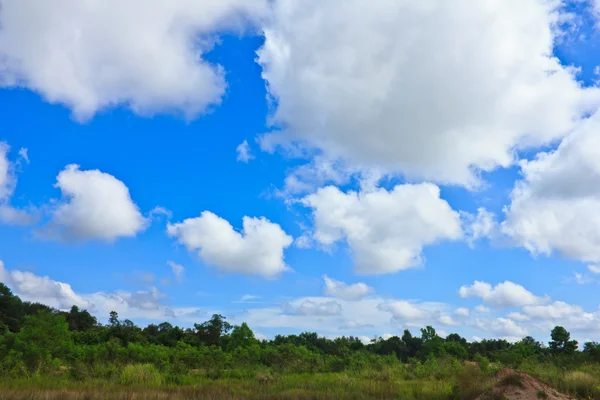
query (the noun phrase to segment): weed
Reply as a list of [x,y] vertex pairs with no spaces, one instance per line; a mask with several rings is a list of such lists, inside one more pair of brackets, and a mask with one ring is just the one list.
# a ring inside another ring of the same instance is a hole
[[131,364],[133,365],[128,365],[122,370],[120,378],[120,383],[126,385],[160,386],[163,382],[163,377],[153,364]]
[[547,399],[548,397],[548,396],[545,391],[541,390],[538,390],[537,393],[537,398],[540,399]]
[[515,386],[520,388],[524,388],[523,379],[522,381],[522,376],[517,373],[513,373],[509,375],[508,375],[502,379],[499,383],[499,385],[504,386]]

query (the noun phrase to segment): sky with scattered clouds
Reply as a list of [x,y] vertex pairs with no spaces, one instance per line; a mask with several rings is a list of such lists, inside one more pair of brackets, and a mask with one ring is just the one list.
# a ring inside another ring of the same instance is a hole
[[262,337],[313,330],[328,337],[352,335],[367,339],[432,325],[442,334],[456,332],[470,339],[500,337],[515,341],[528,334],[546,341],[551,327],[562,324],[580,341],[600,338],[600,141],[600,2],[596,0],[378,0],[301,0],[130,0],[55,0],[51,5],[32,0],[0,0],[0,279],[22,298],[64,309],[74,304],[88,309],[104,322],[112,309],[139,324],[167,321],[187,327],[220,312],[234,323],[246,322]]

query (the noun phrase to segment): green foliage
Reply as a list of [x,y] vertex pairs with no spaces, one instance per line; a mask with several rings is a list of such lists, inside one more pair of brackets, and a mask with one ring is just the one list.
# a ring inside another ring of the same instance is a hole
[[163,382],[163,377],[153,364],[134,364],[125,366],[122,371],[120,377],[120,383],[126,385],[135,385],[147,387],[150,386],[160,386]]
[[549,344],[551,351],[556,354],[573,354],[577,349],[578,342],[574,340],[570,340],[570,334],[564,327],[560,326],[556,326],[551,332],[551,336],[552,340]]
[[[386,339],[378,338],[365,345],[357,337],[343,337],[332,340],[311,332],[277,336],[271,341],[258,341],[246,322],[232,327],[222,315],[215,314],[209,320],[185,329],[166,323],[152,324],[142,329],[129,320],[121,320],[116,312],[111,312],[108,325],[102,325],[87,311],[73,306],[68,312],[55,310],[41,304],[23,302],[4,285],[0,285],[0,375],[9,382],[27,379],[29,383],[51,377],[57,381],[84,385],[97,383],[143,387],[199,386],[216,385],[227,381],[229,390],[209,398],[253,398],[344,398],[340,393],[364,393],[366,398],[473,399],[485,392],[492,396],[493,372],[507,366],[526,372],[565,391],[582,396],[600,397],[596,376],[600,375],[600,344],[587,342],[582,351],[577,351],[577,344],[563,327],[554,327],[549,349],[529,336],[515,344],[499,339],[470,343],[456,333],[441,338],[431,325],[421,329],[419,337],[406,330],[400,335]],[[504,377],[504,384],[519,385],[520,375]]]
[[598,382],[595,377],[587,373],[580,371],[573,371],[566,374],[564,378],[564,384],[560,385],[568,392],[586,399],[590,397],[596,398],[596,395],[600,394],[597,386]]

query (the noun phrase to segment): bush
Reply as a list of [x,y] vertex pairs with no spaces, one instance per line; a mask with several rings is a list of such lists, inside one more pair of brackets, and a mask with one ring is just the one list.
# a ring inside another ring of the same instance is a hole
[[564,378],[564,383],[565,389],[569,392],[582,397],[594,397],[595,394],[598,394],[597,387],[597,381],[595,377],[584,372],[578,371],[572,371],[574,372],[567,373]]
[[121,371],[120,380],[120,384],[131,385],[156,386],[163,384],[163,377],[153,364],[132,364],[132,365],[128,365]]
[[457,377],[452,392],[454,399],[461,400],[470,400],[475,398],[485,392],[491,387],[492,383],[491,379],[482,372],[481,369],[473,365],[467,365]]

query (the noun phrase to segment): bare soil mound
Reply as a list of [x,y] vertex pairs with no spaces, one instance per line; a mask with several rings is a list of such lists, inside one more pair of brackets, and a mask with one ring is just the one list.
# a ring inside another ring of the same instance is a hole
[[575,400],[575,398],[558,392],[548,385],[524,373],[509,369],[503,369],[498,374],[498,383],[489,391],[478,397],[477,400],[564,400]]

